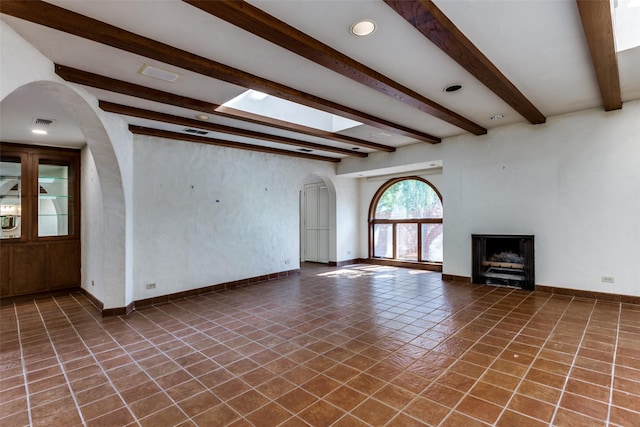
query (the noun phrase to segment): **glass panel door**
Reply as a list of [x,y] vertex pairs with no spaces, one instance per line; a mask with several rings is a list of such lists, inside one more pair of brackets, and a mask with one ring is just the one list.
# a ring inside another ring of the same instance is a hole
[[22,235],[22,170],[20,158],[16,157],[10,157],[8,158],[3,158],[0,164],[0,205],[1,239],[19,239]]
[[53,236],[65,236],[70,234],[72,225],[73,224],[70,205],[73,203],[73,187],[70,183],[70,177],[72,173],[68,164],[48,164],[40,163],[38,169],[38,237]]

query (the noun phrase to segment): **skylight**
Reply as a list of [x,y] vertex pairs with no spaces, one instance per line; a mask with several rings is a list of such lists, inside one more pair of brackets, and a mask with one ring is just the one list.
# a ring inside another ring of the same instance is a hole
[[262,93],[254,90],[248,90],[223,104],[224,107],[229,107],[247,112],[322,130],[330,132],[336,132],[362,125],[362,123],[305,106]]
[[619,52],[640,46],[640,31],[637,29],[640,28],[640,0],[614,0],[615,9],[614,22],[614,29],[616,46],[616,50]]

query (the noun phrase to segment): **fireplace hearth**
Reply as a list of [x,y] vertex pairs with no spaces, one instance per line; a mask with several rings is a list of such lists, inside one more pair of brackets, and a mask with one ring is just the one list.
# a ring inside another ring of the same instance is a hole
[[534,235],[474,235],[472,237],[472,283],[514,287],[533,291],[535,286],[534,267]]

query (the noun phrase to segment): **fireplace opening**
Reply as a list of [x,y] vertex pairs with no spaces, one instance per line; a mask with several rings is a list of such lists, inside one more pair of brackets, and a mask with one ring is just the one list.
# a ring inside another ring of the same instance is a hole
[[472,237],[472,283],[514,287],[529,290],[534,290],[534,236],[530,235],[474,235]]

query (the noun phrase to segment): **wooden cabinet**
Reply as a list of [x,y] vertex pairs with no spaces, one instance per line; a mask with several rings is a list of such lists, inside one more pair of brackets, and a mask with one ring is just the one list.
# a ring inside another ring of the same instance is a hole
[[0,241],[0,297],[17,296],[80,286],[80,151],[2,143],[0,150],[0,211],[2,227],[2,237]]

